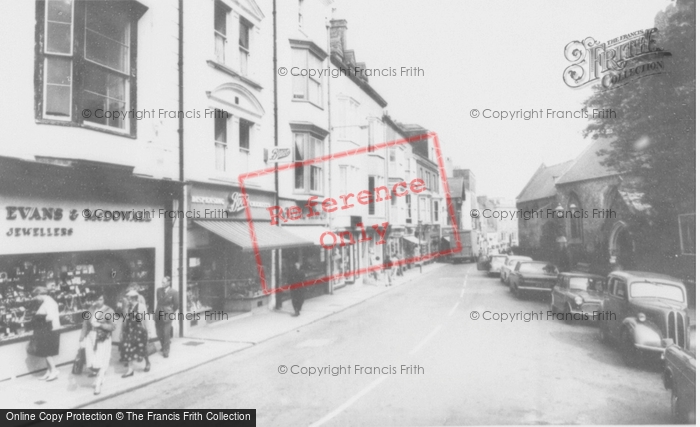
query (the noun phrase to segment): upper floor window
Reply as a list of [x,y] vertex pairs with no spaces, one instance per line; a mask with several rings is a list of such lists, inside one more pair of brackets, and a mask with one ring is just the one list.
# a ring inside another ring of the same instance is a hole
[[215,57],[218,62],[224,64],[226,63],[227,37],[227,26],[228,16],[231,9],[222,3],[218,1],[215,2],[214,25],[215,47]]
[[136,74],[135,64],[136,42],[136,20],[145,9],[136,2],[121,2],[49,0],[38,3],[37,35],[42,48],[37,59],[37,74],[42,77],[42,96],[36,112],[40,118],[70,122],[80,125],[88,124],[95,127],[125,133],[135,133],[135,124],[131,122],[127,112],[134,109]]
[[696,253],[696,233],[695,214],[683,214],[679,216],[679,226],[680,234],[681,252],[682,254],[693,255]]
[[[312,73],[303,73],[307,75],[295,72],[293,76],[293,99],[308,101],[322,108],[323,100],[323,94],[320,76],[308,76]],[[293,66],[299,70],[320,69],[324,66],[321,58],[316,56],[310,49],[292,48]]]
[[323,163],[319,163],[303,165],[303,161],[323,156],[323,140],[316,137],[310,133],[304,132],[294,132],[294,160],[296,163],[294,170],[295,178],[295,190],[302,192],[318,193],[322,192],[323,170]]
[[250,149],[250,140],[251,130],[253,123],[247,120],[241,118],[239,121],[239,146],[240,150],[248,152]]
[[242,17],[241,17],[239,21],[239,42],[240,64],[240,71],[243,76],[248,76],[248,65],[250,53],[250,36],[251,30],[253,26],[249,21]]
[[437,201],[433,201],[433,221],[435,222],[439,222],[439,201],[435,200]]
[[299,27],[303,27],[303,12],[304,0],[298,0],[298,23]]
[[218,114],[215,118],[214,128],[215,126],[215,170],[220,171],[226,171],[227,163],[227,154],[228,144],[227,131],[228,125],[227,118],[227,114]]

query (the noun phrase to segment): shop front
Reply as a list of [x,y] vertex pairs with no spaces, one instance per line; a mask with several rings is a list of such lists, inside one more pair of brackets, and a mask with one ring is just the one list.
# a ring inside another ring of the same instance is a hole
[[[136,178],[127,171],[103,171],[98,168],[60,167],[32,162],[2,160],[0,162],[0,327],[1,380],[42,370],[46,367],[44,359],[28,355],[26,349],[33,330],[32,317],[39,307],[32,297],[33,288],[43,286],[58,304],[60,319],[60,338],[58,364],[68,363],[73,360],[79,347],[79,335],[83,320],[82,315],[101,294],[106,304],[120,313],[124,308],[119,306],[129,284],[136,284],[152,312],[155,293],[154,285],[166,274],[166,247],[172,222],[158,216],[177,195],[175,183]],[[121,324],[113,334],[113,342],[118,344]]]
[[[189,206],[193,218],[188,221],[187,255],[187,313],[200,313],[191,320],[189,326],[196,326],[206,322],[203,311],[222,311],[230,315],[248,312],[256,308],[266,306],[270,297],[263,292],[262,281],[264,277],[267,289],[275,288],[273,262],[275,250],[281,249],[283,253],[293,248],[313,247],[313,243],[286,231],[281,227],[271,225],[267,208],[274,205],[274,193],[247,189],[245,197],[237,187],[200,184],[194,183],[189,192]],[[247,220],[245,205],[250,207],[252,223]],[[255,237],[255,244],[251,235],[251,223]],[[208,321],[221,320],[219,316]]]

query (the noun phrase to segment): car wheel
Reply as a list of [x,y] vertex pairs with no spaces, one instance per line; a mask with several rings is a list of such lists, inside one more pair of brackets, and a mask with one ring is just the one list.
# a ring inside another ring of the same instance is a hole
[[511,281],[510,288],[511,292],[513,293],[516,298],[520,298],[520,291],[517,286],[512,282]]
[[621,343],[622,355],[626,365],[630,367],[634,367],[638,366],[640,357],[638,349],[634,345],[634,341],[629,332],[623,332]]
[[680,412],[678,394],[674,385],[671,389],[672,390],[671,395],[671,408],[672,422],[678,424],[688,423],[688,420],[684,420]]
[[573,323],[573,317],[570,306],[569,307],[568,303],[565,309],[564,316],[565,323],[570,325],[571,324]]
[[554,302],[554,298],[552,295],[551,307],[550,309],[553,314],[557,314],[558,312],[558,310]]
[[610,344],[611,340],[604,322],[602,320],[599,327],[599,337],[601,341],[605,344]]

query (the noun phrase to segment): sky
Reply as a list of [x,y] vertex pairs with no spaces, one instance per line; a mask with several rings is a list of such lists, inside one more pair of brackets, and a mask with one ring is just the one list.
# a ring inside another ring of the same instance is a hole
[[[564,48],[569,42],[590,37],[602,42],[642,29],[653,28],[655,15],[672,3],[668,0],[596,0],[578,1],[488,0],[440,0],[432,2],[412,0],[335,0],[333,18],[348,20],[347,48],[355,51],[356,60],[373,69],[419,67],[425,71],[423,77],[379,76],[369,78],[369,82],[388,103],[386,110],[395,120],[406,123],[416,123],[437,133],[445,156],[450,158],[454,166],[472,170],[476,177],[477,193],[495,197],[516,198],[540,164],[550,165],[573,159],[591,142],[581,134],[589,122],[586,118],[514,120],[483,119],[484,109],[501,111],[534,110],[578,111],[591,93],[591,87],[572,89],[563,82],[562,75],[569,63],[564,56]],[[479,118],[469,117],[472,109],[479,110]]]

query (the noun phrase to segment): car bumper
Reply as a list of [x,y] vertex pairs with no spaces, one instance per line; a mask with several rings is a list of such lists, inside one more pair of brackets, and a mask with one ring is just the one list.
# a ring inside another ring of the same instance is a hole
[[517,286],[518,290],[522,291],[535,292],[551,292],[553,286],[549,287],[542,287],[522,286]]
[[664,355],[664,348],[662,347],[651,346],[640,344],[635,343],[635,348],[638,350],[649,353],[656,353],[659,357],[659,358],[663,359]]

